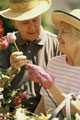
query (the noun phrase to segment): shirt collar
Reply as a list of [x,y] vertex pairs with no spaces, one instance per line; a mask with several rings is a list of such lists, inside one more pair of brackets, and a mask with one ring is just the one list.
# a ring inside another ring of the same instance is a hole
[[[45,42],[47,38],[46,37],[45,31],[44,30],[42,26],[41,27],[41,32],[38,38],[34,41],[32,41],[36,44],[40,45],[44,45]],[[17,40],[17,44],[19,45],[23,45],[29,42],[31,41],[26,41],[22,40],[22,39],[19,32],[16,32]]]
[[35,43],[40,45],[44,45],[45,42],[47,38],[46,35],[45,31],[41,25],[41,32],[39,36],[35,42]]
[[17,40],[16,41],[18,45],[23,45],[27,42],[23,40],[22,39],[19,32],[16,32]]

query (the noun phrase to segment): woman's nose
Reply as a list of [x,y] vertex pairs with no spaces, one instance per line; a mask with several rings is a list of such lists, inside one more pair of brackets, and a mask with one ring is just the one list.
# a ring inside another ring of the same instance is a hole
[[61,37],[61,31],[59,31],[57,37],[59,40]]

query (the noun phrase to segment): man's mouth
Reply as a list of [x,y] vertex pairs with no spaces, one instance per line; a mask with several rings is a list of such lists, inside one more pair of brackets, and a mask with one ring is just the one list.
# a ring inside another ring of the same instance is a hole
[[31,34],[35,34],[37,32],[30,32],[32,33],[28,33]]

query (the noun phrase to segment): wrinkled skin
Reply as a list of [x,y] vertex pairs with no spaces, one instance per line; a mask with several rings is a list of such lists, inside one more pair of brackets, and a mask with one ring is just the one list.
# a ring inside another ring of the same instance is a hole
[[10,63],[13,69],[15,70],[19,70],[20,72],[20,68],[26,64],[27,60],[26,61],[26,56],[24,56],[22,52],[15,52],[11,54],[10,59]]
[[27,64],[26,67],[28,67],[29,75],[29,79],[35,82],[38,82],[42,84],[44,88],[48,88],[46,89],[50,88],[54,80],[54,76],[46,72],[40,67],[35,65],[29,64]]

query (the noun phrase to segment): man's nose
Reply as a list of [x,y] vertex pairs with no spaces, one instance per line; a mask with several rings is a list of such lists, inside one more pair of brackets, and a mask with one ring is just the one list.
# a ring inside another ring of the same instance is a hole
[[33,21],[30,21],[29,26],[29,30],[33,31],[34,29],[35,31],[35,25]]

